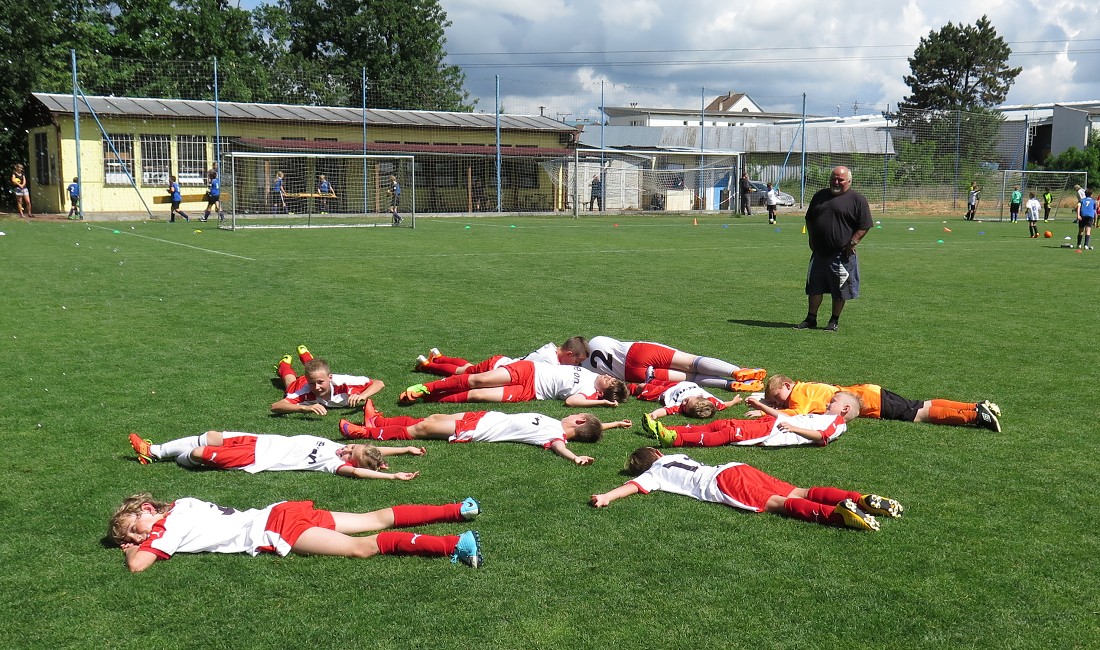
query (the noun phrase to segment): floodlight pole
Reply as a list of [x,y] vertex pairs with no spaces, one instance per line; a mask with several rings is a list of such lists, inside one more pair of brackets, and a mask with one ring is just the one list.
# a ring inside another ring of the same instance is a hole
[[502,205],[501,150],[500,117],[501,111],[499,73],[495,78],[495,136],[496,158],[495,156],[497,212],[502,212]]
[[80,219],[84,219],[83,210],[83,204],[84,192],[82,188],[83,184],[83,178],[81,172],[80,135],[79,104],[77,95],[78,81],[76,55],[75,49],[70,49],[71,56],[73,95],[74,130],[76,163],[76,175],[79,193],[77,204],[77,213]]

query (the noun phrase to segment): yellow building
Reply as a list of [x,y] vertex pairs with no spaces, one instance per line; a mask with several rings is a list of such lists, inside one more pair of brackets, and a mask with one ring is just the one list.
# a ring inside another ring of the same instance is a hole
[[[79,100],[79,121],[74,119],[73,95],[33,93],[38,117],[29,133],[29,177],[33,206],[42,213],[65,213],[68,208],[67,187],[78,174],[76,133],[78,124],[82,207],[86,218],[111,219],[152,214],[167,216],[166,191],[170,176],[177,176],[186,203],[200,201],[217,155],[232,151],[364,154],[384,154],[415,154],[416,212],[460,212],[497,207],[497,118],[494,114],[370,109],[91,96]],[[546,162],[571,157],[577,132],[573,126],[543,116],[501,115],[500,119],[500,202],[505,211],[562,209],[566,203],[565,190]],[[367,169],[323,158],[311,158],[308,167],[286,177],[286,190],[295,193],[313,193],[318,173],[328,173],[342,187],[369,187],[358,209],[375,210],[384,199],[372,195],[391,168],[380,164]],[[269,163],[252,183],[237,188],[239,205],[267,205],[275,163]]]

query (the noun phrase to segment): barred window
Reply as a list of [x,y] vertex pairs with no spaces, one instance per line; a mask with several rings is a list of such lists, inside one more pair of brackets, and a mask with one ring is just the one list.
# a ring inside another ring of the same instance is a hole
[[144,186],[167,186],[169,181],[169,171],[171,165],[169,135],[140,135],[142,170],[141,181]]
[[207,137],[201,136],[178,135],[177,139],[178,177],[180,185],[204,185],[206,181],[206,174],[208,169],[207,146]]
[[51,183],[50,174],[50,160],[47,133],[36,133],[34,140],[36,171],[36,180],[39,185],[48,185]]
[[104,182],[108,185],[130,185],[130,177],[133,173],[133,136],[128,134],[108,134],[102,138],[104,166]]

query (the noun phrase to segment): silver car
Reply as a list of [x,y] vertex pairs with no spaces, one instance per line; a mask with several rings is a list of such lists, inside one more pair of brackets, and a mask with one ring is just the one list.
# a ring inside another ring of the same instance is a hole
[[[754,188],[750,195],[750,201],[752,205],[764,206],[766,203],[765,197],[767,190],[767,184],[759,181],[749,181]],[[795,200],[793,196],[779,190],[778,195],[778,204],[784,206],[791,206],[795,205]]]

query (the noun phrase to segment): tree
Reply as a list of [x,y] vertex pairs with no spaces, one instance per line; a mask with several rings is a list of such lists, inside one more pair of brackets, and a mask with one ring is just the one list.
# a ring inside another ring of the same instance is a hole
[[1003,103],[1012,84],[1023,68],[1010,68],[1006,65],[1012,49],[997,33],[987,17],[983,16],[973,26],[950,23],[922,38],[909,62],[912,73],[903,79],[913,92],[899,105],[903,109],[936,110],[964,110],[987,109]]

